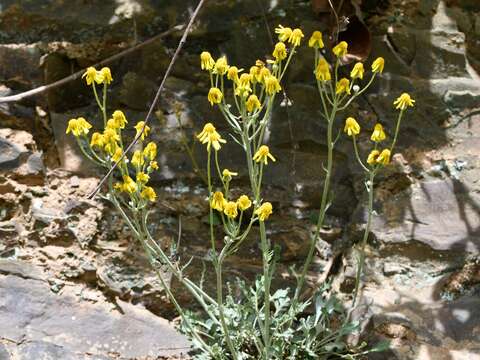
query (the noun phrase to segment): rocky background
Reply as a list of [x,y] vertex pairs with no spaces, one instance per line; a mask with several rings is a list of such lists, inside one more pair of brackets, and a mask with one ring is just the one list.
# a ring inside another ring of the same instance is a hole
[[[363,302],[358,315],[368,337],[392,339],[392,350],[374,357],[380,359],[480,360],[480,256],[480,3],[476,0],[359,0],[346,3],[342,14],[349,17],[340,36],[354,44],[354,52],[369,63],[378,55],[386,58],[386,70],[374,87],[354,105],[351,112],[368,131],[379,120],[390,134],[395,120],[391,102],[405,90],[418,102],[403,123],[397,154],[392,165],[382,174],[376,192],[374,224],[369,243]],[[175,315],[146,259],[115,212],[99,198],[87,201],[86,196],[97,185],[101,172],[83,160],[72,138],[65,135],[67,120],[81,115],[98,124],[99,117],[89,90],[78,80],[15,103],[0,103],[0,359],[149,359],[184,356],[189,345],[164,318],[174,321]],[[334,27],[325,0],[208,0],[174,68],[152,122],[153,137],[160,145],[161,173],[154,179],[159,198],[151,221],[156,237],[168,248],[182,227],[180,258],[185,261],[194,257],[189,269],[193,277],[201,272],[207,247],[206,190],[183,149],[181,125],[189,141],[207,120],[214,122],[221,131],[227,129],[220,114],[206,100],[208,80],[199,68],[199,52],[207,49],[215,56],[227,54],[230,62],[246,68],[270,53],[274,26],[300,26],[307,35],[316,28],[330,34]],[[0,97],[17,93],[58,80],[186,21],[197,3],[193,0],[0,0]],[[282,249],[281,273],[304,257],[313,220],[318,209],[325,154],[324,130],[312,74],[312,53],[304,46],[291,66],[284,88],[292,106],[277,106],[267,141],[278,161],[268,168],[266,197],[274,203],[275,215],[269,223],[270,236]],[[342,136],[337,147],[334,175],[336,193],[310,279],[312,284],[328,274],[341,297],[351,297],[354,276],[352,247],[358,240],[366,219],[362,173],[354,159],[350,142]],[[143,118],[182,33],[174,33],[110,64],[115,81],[109,94],[110,110],[122,109],[132,123]],[[251,278],[260,270],[256,238],[252,237],[246,247],[229,263],[228,276]],[[240,190],[248,185],[240,151],[233,142],[222,150],[222,164],[241,173],[235,184]],[[174,281],[171,285],[186,305],[191,300]],[[360,138],[360,149],[367,154],[369,144],[367,133]],[[202,149],[194,144],[195,158],[202,165]]]

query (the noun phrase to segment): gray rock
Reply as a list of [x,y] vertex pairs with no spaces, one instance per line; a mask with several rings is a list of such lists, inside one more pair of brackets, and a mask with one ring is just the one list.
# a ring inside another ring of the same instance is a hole
[[0,360],[11,360],[10,355],[5,346],[1,342],[0,344]]
[[5,139],[0,138],[0,171],[6,171],[11,170],[15,168],[19,165],[20,161],[20,157],[21,151],[16,145],[9,141]]

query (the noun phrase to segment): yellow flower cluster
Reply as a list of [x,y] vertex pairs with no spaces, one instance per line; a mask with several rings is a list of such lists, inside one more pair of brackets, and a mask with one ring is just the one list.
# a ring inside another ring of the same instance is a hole
[[226,140],[222,139],[220,135],[216,130],[216,129],[213,124],[209,123],[207,123],[206,125],[205,123],[203,130],[197,136],[197,137],[202,144],[207,144],[207,151],[209,151],[212,146],[216,151],[220,150],[221,146],[220,144],[222,143],[226,143]]
[[78,137],[83,135],[87,135],[92,126],[85,118],[81,117],[78,118],[69,120],[68,125],[66,130],[66,134],[72,133],[75,137]]
[[111,73],[110,68],[106,67],[104,67],[100,70],[96,70],[95,67],[88,67],[82,76],[83,79],[84,77],[87,84],[88,85],[101,84],[103,83],[107,85],[111,83],[113,80]]
[[212,209],[222,212],[230,219],[235,219],[238,215],[238,209],[242,212],[247,210],[252,206],[252,202],[247,195],[242,195],[235,201],[229,201],[225,198],[223,193],[217,190],[212,196],[210,201],[210,205]]

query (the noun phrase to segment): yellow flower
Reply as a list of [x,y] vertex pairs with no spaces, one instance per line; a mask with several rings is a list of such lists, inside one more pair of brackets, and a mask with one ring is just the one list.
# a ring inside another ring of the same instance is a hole
[[276,61],[279,62],[283,60],[287,57],[287,52],[285,44],[282,42],[278,42],[275,46],[273,53],[274,54],[272,54]]
[[91,147],[96,146],[100,148],[104,146],[105,143],[103,135],[97,132],[96,132],[92,134],[90,145]]
[[386,137],[383,127],[380,123],[377,123],[374,128],[374,130],[371,136],[371,140],[375,142],[379,142],[383,141]]
[[348,136],[357,135],[360,133],[360,126],[356,120],[352,117],[348,117],[346,120],[344,130],[344,132],[346,132]]
[[117,162],[121,159],[123,152],[121,147],[116,147],[115,151],[111,157],[112,162]]
[[90,128],[92,128],[92,125],[82,117],[78,118],[69,120],[68,125],[66,130],[66,134],[69,134],[71,131],[75,137],[78,137],[82,135],[87,135],[89,131]]
[[143,172],[138,172],[136,175],[136,180],[139,184],[140,183],[144,184],[148,182],[150,178],[149,175],[148,175]]
[[228,217],[232,219],[234,219],[236,218],[238,214],[237,207],[237,203],[233,201],[230,201],[226,203],[224,207],[224,214]]
[[210,103],[213,107],[214,104],[220,104],[222,100],[223,96],[223,95],[220,89],[215,87],[212,87],[209,91],[208,95],[208,99]]
[[343,41],[340,42],[340,43],[335,46],[332,50],[333,53],[338,57],[342,57],[346,55],[348,51],[348,46],[347,42]]
[[240,70],[235,66],[230,66],[227,73],[227,79],[234,81],[238,81],[238,75],[241,70]]
[[271,75],[264,79],[265,83],[265,90],[267,95],[271,96],[278,92],[282,89],[280,84],[275,76]]
[[212,123],[207,123],[204,127],[200,134],[197,135],[197,137],[202,144],[207,144],[207,150],[210,150],[210,146],[214,145],[213,146],[216,151],[218,151],[221,147],[220,143],[226,143],[226,140],[222,139],[220,135],[216,130]]
[[309,40],[308,46],[310,47],[319,48],[323,48],[324,46],[322,35],[323,34],[319,31],[314,31]]
[[253,157],[253,161],[254,159],[257,163],[259,162],[263,162],[266,166],[268,163],[268,158],[270,158],[274,163],[276,160],[270,152],[269,149],[269,147],[265,145],[262,145],[258,150]]
[[413,107],[415,102],[416,101],[412,99],[408,93],[403,93],[402,95],[395,100],[393,104],[396,106],[396,109],[404,110],[407,109],[408,106]]
[[294,29],[289,37],[288,41],[294,46],[296,47],[300,45],[301,41],[301,40],[304,36],[304,35],[301,29],[297,28],[295,29]]
[[215,62],[209,52],[208,52],[205,51],[200,54],[201,64],[201,69],[203,70],[207,70],[209,71],[213,69],[215,65]]
[[158,170],[159,168],[157,161],[151,161],[149,164],[149,166],[151,169],[152,170]]
[[249,199],[247,195],[241,195],[237,200],[237,204],[238,208],[242,211],[244,211],[251,207],[252,203],[250,199]]
[[363,79],[364,73],[364,67],[362,63],[361,62],[357,62],[354,66],[352,70],[350,75],[352,79],[357,79],[355,78]]
[[263,222],[268,219],[268,218],[272,213],[272,206],[270,202],[264,202],[255,212],[255,214],[258,215],[259,219],[259,220]]
[[329,65],[326,60],[324,58],[320,59],[315,70],[315,75],[317,80],[322,81],[330,81],[331,77]]
[[95,82],[99,84],[103,83],[103,78],[102,73],[97,71],[94,67],[88,67],[85,72],[82,76],[82,78],[85,78],[87,85],[91,85]]
[[212,208],[219,211],[223,211],[224,208],[227,202],[224,198],[224,196],[222,192],[217,191],[217,192],[214,193],[211,199],[210,204],[211,208]]
[[260,67],[254,65],[254,66],[251,67],[249,72],[252,80],[255,84],[255,82],[259,82],[261,80],[260,77],[260,71],[261,71]]
[[235,91],[235,95],[243,97],[246,97],[251,91],[252,93],[251,84],[251,75],[246,73],[241,75],[238,81],[237,87]]
[[218,58],[217,60],[214,67],[213,73],[215,73],[223,76],[224,75],[227,73],[229,67],[225,56]]
[[232,179],[233,176],[238,176],[238,174],[237,172],[233,172],[227,169],[224,169],[222,173],[222,175],[223,181],[228,182]]
[[117,122],[112,118],[107,121],[106,128],[111,129],[116,131],[118,129]]
[[382,73],[384,68],[384,58],[382,57],[378,57],[372,64],[371,68],[374,73]]
[[126,118],[124,113],[120,110],[116,110],[112,115],[114,121],[117,128],[123,129],[125,128],[125,124],[129,123],[128,122]]
[[105,84],[110,84],[113,80],[111,73],[111,71],[109,67],[103,67],[100,71],[102,77]]
[[391,161],[390,160],[391,153],[389,149],[384,149],[376,159],[376,162],[383,165],[389,165],[387,164]]
[[155,201],[157,196],[153,188],[149,186],[147,186],[142,190],[141,194],[140,194],[142,198],[147,199],[151,202],[153,202]]
[[139,121],[134,127],[136,130],[136,137],[141,133],[144,126],[145,126],[145,128],[141,136],[141,140],[144,140],[147,135],[148,137],[148,135],[150,131],[150,127],[147,125],[146,125],[144,121]]
[[145,148],[144,147],[143,154],[144,156],[149,159],[152,160],[156,157],[157,153],[157,145],[153,142],[149,142]]
[[107,127],[104,131],[103,135],[105,151],[112,155],[115,151],[117,147],[117,141],[121,140],[116,130]]
[[257,96],[255,95],[250,95],[246,103],[246,107],[248,112],[252,112],[260,108],[261,104]]
[[350,83],[348,79],[347,78],[343,78],[339,80],[336,86],[336,94],[341,94],[345,92],[349,95],[350,95]]
[[114,185],[114,189],[118,191],[123,191],[123,185],[122,183],[116,182]]
[[292,34],[292,29],[288,27],[284,27],[281,25],[279,25],[279,27],[275,29],[275,33],[279,34],[279,40],[283,42],[288,41]]
[[265,79],[272,75],[269,69],[265,67],[262,67],[260,71],[260,80],[261,82],[265,82]]
[[379,157],[380,152],[377,150],[372,150],[368,156],[367,161],[368,164],[370,165],[374,165],[376,162],[378,155]]
[[126,175],[122,177],[124,182],[122,186],[122,190],[126,192],[131,194],[137,191],[137,185],[130,176]]
[[133,155],[131,160],[131,164],[137,168],[139,168],[144,165],[145,161],[144,162],[144,157],[141,151],[140,150],[136,150]]

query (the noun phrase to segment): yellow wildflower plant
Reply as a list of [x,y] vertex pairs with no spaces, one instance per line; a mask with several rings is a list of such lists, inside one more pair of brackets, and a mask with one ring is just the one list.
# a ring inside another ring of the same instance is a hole
[[111,73],[111,71],[109,67],[103,67],[100,71],[100,73],[103,79],[103,83],[107,84],[107,85],[111,83],[113,80]]
[[244,73],[243,75],[242,73],[237,83],[237,86],[235,91],[235,95],[242,97],[244,97],[248,96],[248,94],[252,92],[251,85],[251,75],[249,74]]
[[350,74],[350,77],[353,79],[363,79],[364,73],[364,67],[363,63],[359,62],[357,62],[354,66]]
[[202,131],[197,136],[197,137],[202,144],[207,144],[207,151],[209,151],[211,146],[217,151],[221,149],[221,143],[226,143],[226,140],[222,139],[220,135],[216,130],[216,129],[213,124],[209,123],[206,123]]
[[111,157],[111,160],[114,162],[119,162],[123,154],[123,151],[121,147],[117,147]]
[[315,76],[317,80],[325,82],[325,81],[329,81],[331,80],[331,76],[330,69],[328,62],[323,58],[322,57],[319,61],[315,70]]
[[143,151],[143,155],[150,160],[156,159],[155,158],[157,154],[157,145],[153,142],[149,142]]
[[126,124],[128,123],[128,122],[124,113],[120,110],[117,110],[113,112],[112,117],[114,121],[116,128],[124,129]]
[[255,65],[251,67],[249,73],[251,77],[253,83],[258,82],[260,82],[260,74],[261,68]]
[[208,52],[205,51],[200,54],[201,65],[201,69],[209,71],[213,69],[215,65],[215,61],[214,60],[209,52]]
[[142,151],[138,150],[137,150],[135,151],[134,152],[132,156],[131,163],[131,164],[137,168],[141,168],[144,165],[145,161]]
[[83,79],[84,77],[87,85],[91,85],[95,83],[100,84],[103,82],[103,77],[102,73],[96,70],[95,67],[88,67],[82,76]]
[[265,79],[272,75],[270,71],[267,67],[262,67],[260,71],[260,81],[264,83],[265,83]]
[[149,175],[143,172],[138,172],[136,175],[136,179],[137,183],[139,183],[144,184],[148,182],[150,178]]
[[124,175],[123,177],[123,181],[122,190],[130,194],[135,193],[137,190],[137,185],[135,181],[129,176],[128,175]]
[[237,176],[238,176],[238,174],[237,172],[233,172],[227,169],[224,169],[222,172],[222,180],[226,182],[227,182],[231,181],[232,177]]
[[342,41],[336,45],[332,50],[332,51],[337,57],[341,57],[345,56],[348,52],[348,46],[347,42],[343,41]]
[[100,133],[96,132],[92,134],[90,145],[92,147],[104,148],[103,147],[105,143],[104,136]]
[[229,201],[225,203],[223,212],[226,216],[231,219],[235,219],[238,216],[237,203],[233,201]]
[[371,140],[375,142],[380,142],[386,139],[386,135],[383,128],[383,126],[379,123],[377,123],[374,128],[374,130],[371,136]]
[[85,118],[81,117],[78,118],[69,120],[68,125],[66,130],[66,134],[72,133],[75,137],[78,137],[83,135],[87,135],[92,127],[92,126]]
[[146,125],[144,121],[139,121],[134,127],[136,130],[136,137],[138,137],[142,131],[143,127],[144,129],[144,130],[141,136],[141,137],[142,142],[145,138],[145,137],[149,135],[150,131],[150,127],[147,125]]
[[309,40],[308,45],[309,47],[316,48],[320,49],[324,47],[324,45],[322,35],[323,34],[319,31],[314,31],[311,36]]
[[238,208],[242,211],[244,211],[250,208],[252,204],[252,203],[248,196],[246,195],[241,195],[237,200],[237,204]]
[[350,81],[346,78],[342,78],[337,82],[336,89],[336,94],[339,95],[343,93],[350,95],[351,91],[350,90]]
[[210,103],[213,107],[214,104],[220,104],[222,100],[223,96],[223,95],[220,89],[216,87],[212,87],[209,91],[208,95],[208,99]]
[[255,95],[250,95],[247,100],[246,103],[246,108],[249,113],[253,112],[261,107],[261,104],[257,96]]
[[408,93],[402,93],[393,103],[396,109],[398,110],[398,109],[402,111],[406,110],[409,107],[413,107],[415,102],[416,101],[412,99]]
[[227,60],[225,56],[223,56],[216,60],[213,71],[214,74],[218,74],[222,76],[226,74],[229,68],[229,66]]
[[278,80],[275,76],[271,75],[264,79],[265,83],[265,91],[267,95],[271,96],[280,91],[281,91],[282,88]]
[[360,132],[360,126],[356,120],[352,117],[348,117],[345,122],[344,132],[346,132],[348,136],[354,136],[359,134]]
[[382,73],[384,68],[384,58],[382,57],[378,57],[372,64],[371,68],[374,73]]
[[272,204],[269,202],[264,202],[255,212],[261,222],[263,222],[268,219],[271,214],[272,214],[273,210]]
[[388,165],[390,161],[391,151],[388,149],[384,149],[378,156],[376,159],[377,164]]
[[153,188],[149,186],[145,186],[141,192],[140,195],[143,199],[146,199],[151,202],[155,202],[156,200],[157,195]]
[[239,70],[236,66],[230,66],[227,72],[227,79],[231,80],[235,82],[237,82],[239,77],[238,74],[243,70]]
[[290,38],[292,34],[292,29],[288,27],[284,27],[281,25],[280,25],[275,29],[275,33],[278,34],[279,41],[284,42],[288,41]]
[[378,156],[379,156],[380,152],[377,150],[372,150],[368,156],[367,161],[367,162],[369,165],[373,165],[376,164]]
[[222,212],[227,202],[224,197],[223,193],[219,191],[216,191],[212,196],[210,202],[210,204],[211,208],[216,210]]
[[269,147],[266,145],[262,145],[254,155],[252,159],[258,163],[263,162],[266,166],[268,163],[268,159],[272,160],[274,163],[276,160],[270,152]]
[[296,47],[300,46],[301,41],[304,36],[304,35],[301,29],[297,28],[293,30],[288,39],[288,42],[292,44],[295,48]]
[[282,42],[278,42],[275,46],[274,50],[272,54],[276,61],[277,62],[279,62],[283,60],[287,57],[287,52],[285,44]]

